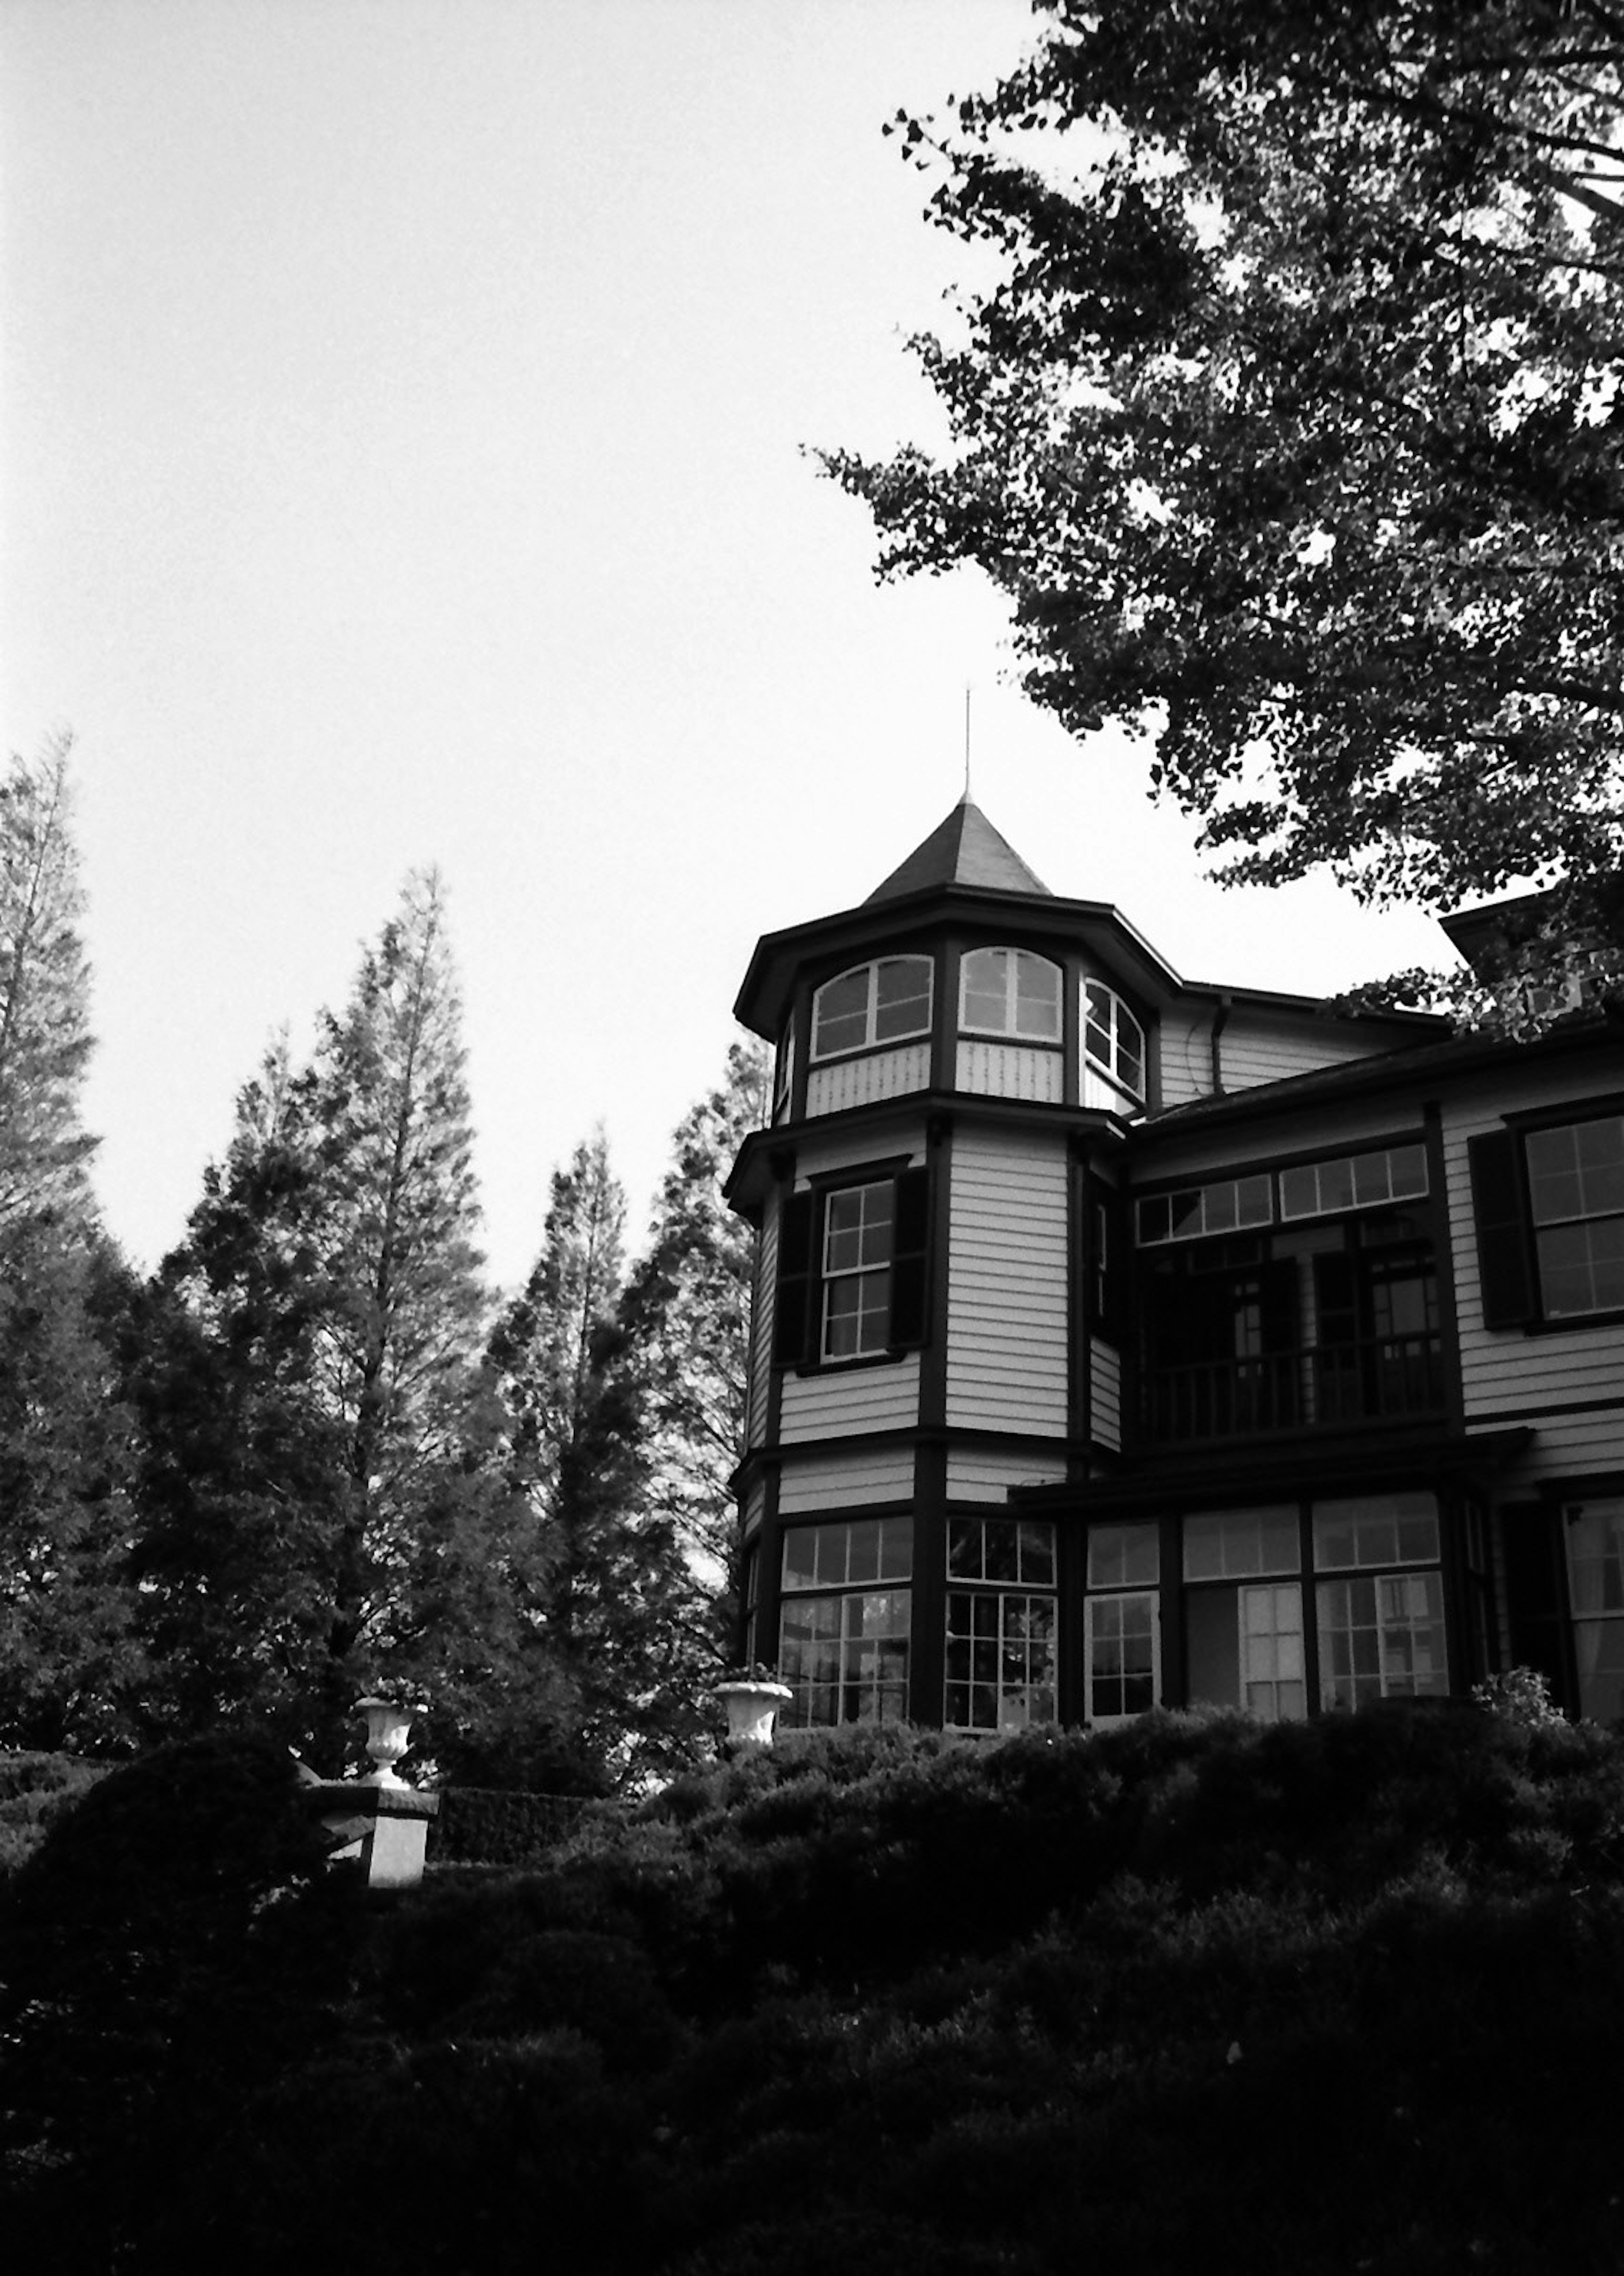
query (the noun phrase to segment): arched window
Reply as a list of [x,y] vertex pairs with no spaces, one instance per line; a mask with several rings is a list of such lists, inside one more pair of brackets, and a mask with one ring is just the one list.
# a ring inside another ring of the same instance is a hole
[[933,961],[926,956],[905,956],[881,960],[845,972],[818,989],[814,998],[811,1059],[817,1061],[930,1033],[932,1010]]
[[1137,1018],[1116,993],[1104,983],[1090,980],[1085,983],[1084,1054],[1089,1062],[1137,1100],[1142,1101],[1145,1095],[1145,1051],[1143,1029]]
[[960,969],[960,1027],[966,1032],[1057,1043],[1061,1038],[1061,971],[1052,961],[1026,951],[1006,946],[974,950],[963,958]]

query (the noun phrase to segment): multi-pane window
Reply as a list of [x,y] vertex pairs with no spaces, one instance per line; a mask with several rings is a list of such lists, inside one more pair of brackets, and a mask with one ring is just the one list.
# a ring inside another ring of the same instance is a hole
[[816,1061],[930,1034],[931,1021],[934,965],[928,956],[904,956],[880,960],[849,970],[818,989],[814,998],[811,1058]]
[[1289,1221],[1313,1216],[1385,1205],[1400,1200],[1425,1197],[1429,1188],[1425,1149],[1418,1143],[1297,1165],[1279,1172],[1279,1205],[1281,1219]]
[[1084,1676],[1087,1719],[1095,1724],[1112,1723],[1146,1711],[1156,1703],[1160,1692],[1159,1530],[1154,1522],[1093,1526],[1089,1529],[1085,1606]]
[[1302,1588],[1298,1579],[1256,1580],[1250,1575],[1296,1575],[1301,1567],[1301,1529],[1295,1504],[1190,1515],[1182,1529],[1185,1582],[1218,1584],[1187,1587],[1184,1601],[1188,1698],[1242,1708],[1266,1721],[1300,1718],[1308,1711]]
[[779,1043],[776,1065],[774,1093],[774,1119],[781,1119],[792,1104],[794,1069],[794,1028],[793,1019],[785,1028]]
[[1612,1721],[1624,1715],[1624,1496],[1568,1504],[1563,1513],[1581,1713],[1597,1720]]
[[912,1518],[900,1516],[788,1528],[784,1536],[778,1667],[793,1696],[783,1720],[795,1726],[901,1720],[907,1716],[913,1544]]
[[1274,1213],[1271,1181],[1267,1173],[1216,1180],[1138,1202],[1138,1240],[1142,1246],[1195,1239],[1271,1224]]
[[1549,1319],[1624,1309],[1624,1114],[1528,1133],[1525,1142],[1528,1180],[1543,1311]]
[[890,1179],[830,1194],[824,1216],[821,1354],[824,1359],[847,1359],[885,1350],[889,1336],[895,1183]]
[[955,1519],[949,1521],[944,1718],[949,1727],[981,1731],[1006,1731],[1053,1721],[1056,1712],[1056,1619],[1054,1527],[1049,1522],[1008,1520]]
[[922,1168],[878,1169],[847,1184],[797,1191],[785,1196],[778,1217],[772,1354],[776,1365],[801,1368],[879,1358],[922,1343],[926,1334],[928,1252],[930,1227],[929,1172]]
[[1142,1023],[1115,991],[1102,982],[1090,980],[1084,983],[1083,1050],[1087,1060],[1138,1101],[1145,1096],[1145,1039]]
[[1027,951],[997,946],[971,952],[963,958],[960,969],[960,1028],[968,1032],[1058,1044],[1061,1036],[1061,970],[1051,961]]
[[[1437,1504],[1430,1493],[1417,1492],[1321,1502],[1313,1512],[1313,1553],[1317,1574],[1352,1567],[1347,1577],[1318,1579],[1317,1591],[1321,1704],[1326,1707],[1352,1707],[1382,1696],[1442,1694],[1449,1687]],[[1363,1568],[1430,1566],[1435,1569],[1385,1572]]]

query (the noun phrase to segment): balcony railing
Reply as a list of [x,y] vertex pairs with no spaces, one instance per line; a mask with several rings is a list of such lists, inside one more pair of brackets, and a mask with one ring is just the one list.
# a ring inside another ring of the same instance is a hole
[[1440,1410],[1446,1401],[1439,1337],[1435,1331],[1317,1346],[1256,1357],[1151,1368],[1143,1380],[1141,1415],[1142,1438],[1150,1445],[1222,1438],[1423,1416]]

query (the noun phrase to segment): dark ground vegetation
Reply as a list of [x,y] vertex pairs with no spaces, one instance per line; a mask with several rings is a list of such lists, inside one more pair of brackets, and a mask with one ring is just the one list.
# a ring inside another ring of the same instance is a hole
[[1280,1726],[1160,1715],[1099,1736],[1025,1737],[984,1749],[889,1732],[804,1743],[679,1781],[636,1813],[589,1811],[571,1841],[523,1866],[441,1868],[415,1893],[374,1900],[320,1863],[284,1756],[239,1742],[178,1747],[109,1776],[61,1813],[0,1895],[4,2228],[19,2269],[165,2271],[213,2253],[244,2276],[293,2266],[592,2276],[816,2276],[855,2265],[978,2276],[1129,2265],[1142,2275],[1245,2266],[1257,2276],[1523,2276],[1624,2265],[1624,1740],[1444,1703]]

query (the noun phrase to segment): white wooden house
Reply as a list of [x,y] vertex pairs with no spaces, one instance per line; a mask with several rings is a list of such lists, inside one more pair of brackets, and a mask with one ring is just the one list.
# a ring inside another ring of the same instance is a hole
[[1581,1010],[1531,1045],[1457,1037],[1424,1014],[1345,1015],[1310,998],[1184,981],[1114,907],[1053,896],[967,798],[860,907],[764,937],[738,998],[740,1018],[778,1047],[774,1120],[743,1147],[729,1191],[760,1231],[747,1453],[739,1477],[747,1550],[747,1654],[775,1662],[793,1693],[789,1725],[893,1718],[982,1733],[1050,1721],[1104,1724],[1159,1703],[1213,1700],[1280,1718],[1388,1696],[1461,1692],[1499,1666],[1535,1664],[1574,1712],[1624,1714],[1624,1028]]

